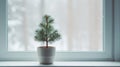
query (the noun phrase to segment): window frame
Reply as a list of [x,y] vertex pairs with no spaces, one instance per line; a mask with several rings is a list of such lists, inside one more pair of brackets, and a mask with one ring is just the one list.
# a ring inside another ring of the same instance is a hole
[[[113,2],[114,4],[113,0],[104,0],[105,11],[104,12],[105,17],[104,22],[104,29],[105,27],[104,32],[106,32],[102,34],[104,34],[104,52],[56,52],[55,60],[58,61],[79,61],[83,60],[88,61],[95,60],[95,61],[97,60],[102,61],[100,60],[107,61],[105,60],[111,61],[109,60],[114,60],[114,48],[111,47],[114,47],[114,30],[113,26],[114,28],[114,22],[113,24],[114,19],[113,16],[114,18],[113,14],[114,10],[113,12]],[[0,0],[0,51],[1,49],[0,54],[0,60],[5,60],[9,61],[7,60],[12,61],[10,60],[20,61],[37,60],[37,52],[10,52],[6,51],[9,49],[7,47],[8,43],[6,42],[8,42],[7,38],[8,40],[7,35],[8,35],[7,32],[7,25],[8,27],[7,23],[8,19],[7,21],[7,0]]]

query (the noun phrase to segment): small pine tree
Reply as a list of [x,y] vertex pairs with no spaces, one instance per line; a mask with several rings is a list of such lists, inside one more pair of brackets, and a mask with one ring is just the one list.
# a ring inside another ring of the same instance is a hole
[[42,21],[39,26],[39,29],[36,30],[35,40],[38,41],[47,43],[46,44],[46,48],[48,48],[48,43],[50,42],[51,43],[55,41],[60,39],[61,37],[61,35],[59,34],[57,30],[55,30],[52,24],[54,23],[54,19],[52,17],[48,15],[44,15],[42,19]]

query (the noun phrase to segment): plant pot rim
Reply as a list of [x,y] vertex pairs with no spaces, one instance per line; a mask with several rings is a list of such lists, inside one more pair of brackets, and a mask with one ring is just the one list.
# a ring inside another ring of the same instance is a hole
[[[46,46],[40,46],[37,48],[46,48]],[[54,48],[56,47],[50,46],[47,47],[50,48]]]

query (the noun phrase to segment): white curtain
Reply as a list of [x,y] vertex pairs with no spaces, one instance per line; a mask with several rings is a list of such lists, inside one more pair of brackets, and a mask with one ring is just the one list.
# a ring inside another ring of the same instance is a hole
[[37,46],[42,45],[42,43],[36,42],[34,39],[35,31],[38,27],[38,26],[42,19],[40,18],[45,14],[47,14],[52,16],[55,20],[54,27],[61,33],[62,37],[62,39],[51,44],[49,44],[56,47],[57,51],[102,51],[103,49],[103,8],[103,4],[102,0],[8,0],[9,2],[9,8],[8,12],[9,16],[8,25],[9,30],[8,37],[8,49],[11,51],[33,51],[35,50]]

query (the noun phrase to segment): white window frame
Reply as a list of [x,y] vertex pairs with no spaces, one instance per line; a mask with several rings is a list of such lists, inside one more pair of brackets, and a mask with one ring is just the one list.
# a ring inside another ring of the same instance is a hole
[[[115,43],[116,47],[115,45],[114,47],[114,43],[116,39],[120,39],[118,37],[115,39],[114,36],[115,32],[118,33],[115,31],[113,30],[116,29],[114,25],[115,25],[114,22],[115,18],[114,20],[114,13],[115,11],[113,10],[114,4],[114,0],[103,0],[104,2],[105,9],[103,10],[105,10],[104,13],[105,17],[104,22],[104,33],[105,31],[104,36],[104,51],[102,52],[56,52],[56,55],[55,60],[58,61],[73,61],[88,60],[86,61],[93,60],[108,60],[108,61],[112,60],[110,61],[114,60],[116,54],[114,48],[115,47],[117,48],[116,46],[119,45],[118,42],[116,45]],[[21,61],[26,60],[24,61],[31,60],[37,60],[37,52],[8,52],[8,47],[7,49],[8,45],[7,47],[8,43],[7,36],[8,35],[7,30],[7,25],[8,27],[7,23],[8,19],[7,18],[7,0],[0,0],[0,60],[8,60],[6,61],[10,60],[8,61],[13,60],[23,60]],[[120,34],[115,34],[117,35],[116,36],[118,35],[119,37]],[[120,52],[119,55],[120,57]],[[119,22],[118,24],[120,24]]]

